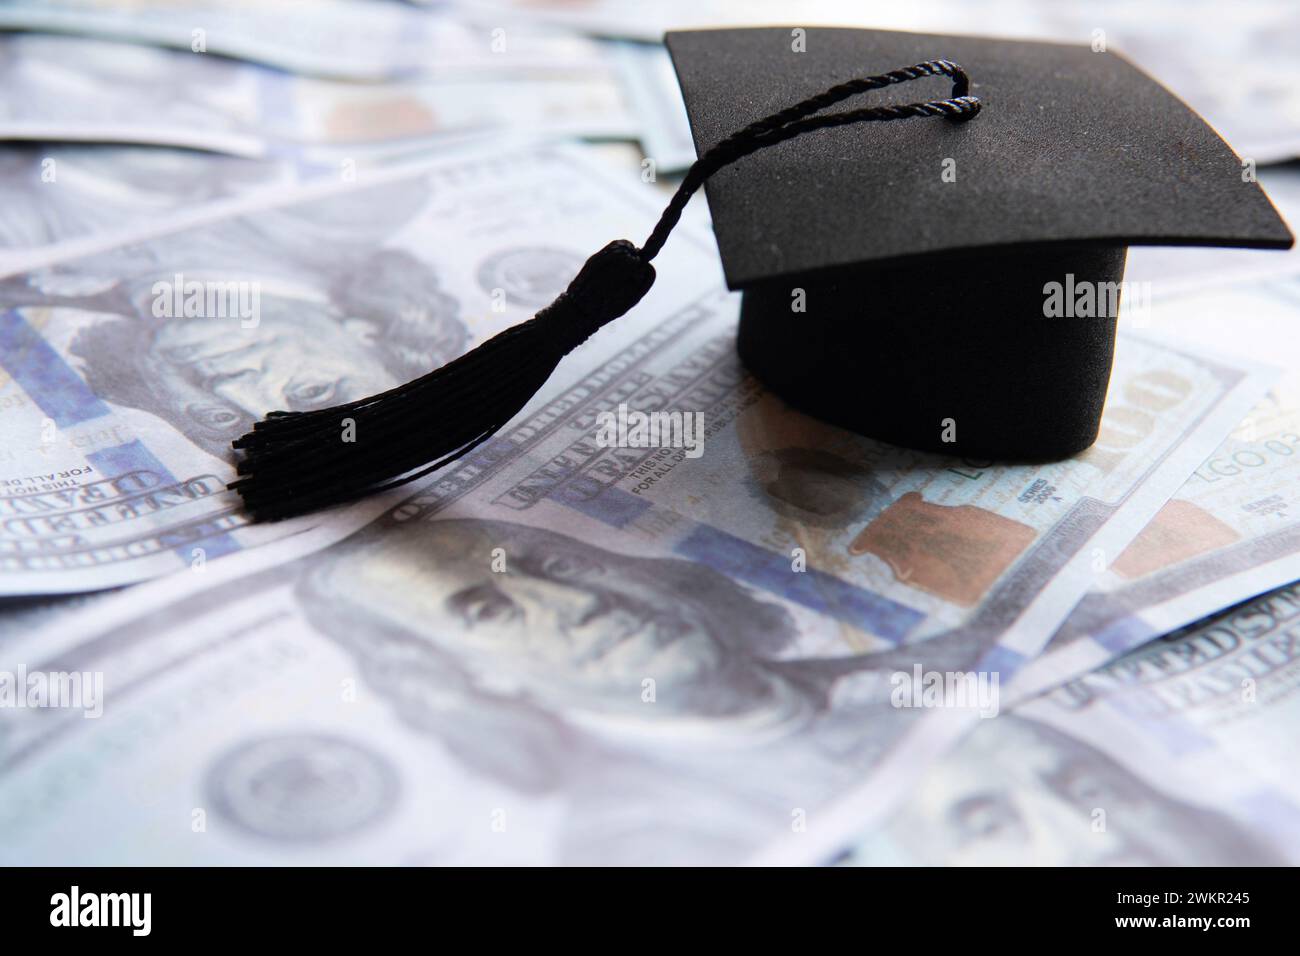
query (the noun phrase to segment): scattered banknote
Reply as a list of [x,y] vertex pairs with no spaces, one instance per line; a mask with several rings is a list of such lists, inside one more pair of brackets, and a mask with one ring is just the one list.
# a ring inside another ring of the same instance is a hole
[[0,34],[0,71],[7,94],[0,108],[0,139],[124,143],[177,146],[247,157],[276,156],[323,162],[373,155],[399,155],[451,137],[507,128],[515,135],[530,131],[556,136],[630,137],[636,130],[612,66],[551,75],[471,76],[403,82],[358,84],[286,74],[226,58],[86,38],[40,34]]
[[1047,645],[1045,652],[1022,671],[1011,700],[1033,695],[1093,669],[1148,640],[1300,578],[1300,370],[1300,340],[1289,331],[1300,296],[1300,270],[1285,279],[1238,283],[1161,303],[1144,319],[1151,327],[1175,333],[1208,349],[1275,361],[1286,371],[1270,392],[1114,561]]
[[[571,152],[532,148],[459,157],[411,168],[360,174],[357,182],[305,188],[297,198],[0,280],[0,594],[85,591],[137,581],[304,529],[313,519],[250,527],[225,483],[234,476],[230,442],[272,408],[324,406],[359,397],[419,376],[550,302],[568,283],[588,254],[620,235],[648,230],[658,214],[659,195],[633,175],[621,185]],[[699,248],[656,293],[696,297],[719,280]]]
[[162,147],[102,145],[12,144],[0,152],[0,208],[6,211],[0,222],[0,273],[10,274],[39,259],[53,259],[56,247],[72,241],[113,234],[125,229],[168,222],[180,214],[221,201],[258,194],[270,195],[318,177],[340,178],[337,165],[314,167],[271,159],[253,159]]
[[91,592],[85,594],[0,598],[0,644],[25,636],[36,630],[50,626],[54,621],[67,618],[108,596],[112,592]]
[[[0,137],[180,146],[16,145],[0,183],[0,457],[0,596],[0,669],[0,863],[808,863],[1296,863],[1300,795],[1288,774],[1298,585],[1200,621],[1300,576],[1300,376],[1278,379],[1235,353],[1300,369],[1300,358],[1269,342],[1300,304],[1300,280],[1228,288],[1158,306],[1121,342],[1100,442],[1074,461],[998,467],[896,449],[803,418],[747,377],[734,356],[735,298],[722,292],[711,240],[682,227],[659,259],[659,286],[639,309],[583,346],[511,426],[456,467],[382,499],[273,527],[248,526],[230,493],[231,439],[268,408],[329,405],[419,374],[550,302],[588,254],[616,236],[640,239],[665,199],[631,169],[622,183],[584,150],[540,145],[475,151],[472,138],[500,129],[639,139],[660,173],[685,168],[695,156],[670,64],[658,43],[609,44],[539,33],[538,20],[657,40],[664,28],[761,17],[755,8],[476,3],[463,23],[437,12],[328,0],[308,20],[294,3],[18,1],[0,5],[0,26],[75,35],[0,34]],[[1264,33],[1285,54],[1284,7],[1256,6],[1203,64],[1172,55],[1120,7],[1030,13],[1007,1],[1004,33],[1095,42],[1097,30],[1206,113],[1242,153],[1263,163],[1300,150],[1300,120],[1281,75],[1252,65]],[[1127,279],[1152,282],[1157,301],[1186,288],[1294,269],[1292,257],[1179,249],[1180,260],[1135,250]],[[79,707],[14,706],[15,675],[85,676]],[[609,421],[675,414],[683,441],[659,448],[602,439]],[[945,3],[938,11],[890,10],[892,28],[960,32],[969,12]],[[417,150],[470,143],[466,153],[384,171],[378,164]],[[1259,173],[1283,211],[1294,206],[1293,169]],[[1180,48],[1200,49],[1203,29],[1183,21]],[[70,594],[161,576],[117,593]]]
[[1120,553],[1035,660],[1019,676],[1011,701],[1032,695],[1092,669],[1148,641],[1250,597],[1300,579],[1300,409],[1281,407],[1277,394],[1271,394],[1195,473],[1126,549]]
[[[849,794],[900,787],[948,745],[946,711],[895,705],[892,687],[899,672],[977,670],[992,680],[1015,672],[1090,586],[1093,548],[1120,550],[1258,398],[1267,380],[1249,367],[1133,336],[1121,342],[1102,444],[1077,460],[1051,465],[997,467],[904,451],[816,424],[782,405],[741,371],[733,347],[736,301],[716,287],[682,300],[694,274],[718,282],[711,257],[688,235],[675,235],[659,262],[657,296],[583,346],[531,406],[496,438],[352,535],[327,526],[133,589],[0,648],[0,672],[100,674],[100,714],[37,708],[0,711],[0,860],[59,862],[732,862],[763,855],[820,858],[843,837],[827,810]],[[595,174],[560,151],[500,158],[501,175],[459,167],[460,201],[480,217],[520,217],[522,184],[503,200],[510,176],[565,198]],[[525,300],[546,301],[557,251],[532,247],[520,262],[506,256],[479,262],[477,283]],[[679,414],[682,442],[665,448],[601,439],[610,422],[633,413]],[[566,228],[636,236],[635,215],[608,197]],[[558,231],[541,218],[530,223],[533,236]]]
[[[371,172],[395,163],[391,157],[363,153],[341,159],[250,158],[159,146],[121,146],[110,144],[12,144],[0,151],[0,206],[12,213],[0,223],[0,278],[156,237],[160,231],[177,231],[256,212],[304,189],[363,181]],[[537,142],[537,137],[496,134],[440,140],[435,147],[405,154],[400,162],[411,167],[435,158],[482,151],[488,141],[500,152]],[[601,150],[617,149],[621,144],[603,144]]]
[[[1207,348],[1272,357],[1289,371],[1108,568],[1037,658],[1022,669],[1001,701],[1010,711],[995,721],[971,721],[971,734],[930,773],[909,804],[877,829],[861,831],[845,852],[851,862],[915,864],[1141,863],[1202,864],[1294,862],[1270,848],[1276,834],[1300,821],[1284,777],[1277,792],[1233,808],[1185,798],[1202,792],[1199,782],[1183,779],[1165,756],[1148,763],[1141,746],[1128,747],[1133,728],[1101,727],[1111,707],[1143,717],[1147,701],[1159,697],[1196,711],[1183,717],[1197,726],[1243,721],[1265,749],[1292,738],[1293,714],[1280,701],[1289,695],[1287,640],[1300,614],[1300,526],[1300,347],[1286,329],[1300,296],[1300,273],[1286,280],[1231,286],[1159,305],[1147,319]],[[1254,667],[1270,704],[1234,711],[1224,682]],[[1198,757],[1200,773],[1235,774],[1238,743],[1223,740]],[[1158,713],[1149,727],[1138,727],[1137,738],[1177,734]],[[1086,743],[1087,736],[1105,738],[1100,749]]]
[[914,794],[883,826],[861,835],[842,856],[844,863],[904,865],[1295,865],[1300,862],[1300,793],[1295,774],[1300,693],[1300,585],[1294,584],[1160,639],[993,720],[981,721],[947,759],[934,765]]
[[628,101],[640,125],[638,136],[646,156],[656,164],[656,172],[672,172],[685,170],[697,158],[685,107],[666,48],[659,44],[619,42],[612,44],[614,60],[618,65]]
[[414,76],[498,74],[505,70],[570,70],[598,65],[604,55],[597,44],[581,37],[512,26],[510,30],[475,29],[438,13],[367,0],[313,0],[310,4],[289,0],[134,0],[110,5],[99,0],[6,0],[0,7],[0,29],[55,32],[137,42],[252,61],[290,72],[356,81],[374,81]]

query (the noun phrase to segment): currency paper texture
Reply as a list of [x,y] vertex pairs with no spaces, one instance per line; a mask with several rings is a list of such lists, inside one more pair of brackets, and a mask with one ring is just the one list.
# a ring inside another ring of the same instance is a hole
[[1045,652],[1023,669],[1007,702],[1027,698],[1089,671],[1159,635],[1181,628],[1217,611],[1300,578],[1300,364],[1300,347],[1292,336],[1269,332],[1269,323],[1282,330],[1300,296],[1300,274],[1266,283],[1239,283],[1214,293],[1180,297],[1158,306],[1147,319],[1156,328],[1176,331],[1208,348],[1274,360],[1287,370],[1270,392],[1114,561],[1047,645]]
[[[348,537],[323,527],[115,597],[0,647],[0,668],[103,674],[103,716],[28,708],[5,713],[0,741],[0,859],[61,861],[242,862],[737,862],[765,853],[792,860],[843,840],[833,807],[886,785],[900,762],[914,778],[950,743],[934,712],[893,706],[890,677],[914,669],[1012,674],[1090,586],[1093,548],[1120,550],[1258,398],[1265,384],[1252,369],[1131,336],[1121,344],[1103,443],[1079,460],[1043,466],[982,466],[908,452],[812,423],[768,395],[740,369],[733,347],[735,300],[718,289],[679,301],[686,273],[717,281],[688,235],[659,270],[674,291],[615,323],[564,365],[556,383],[493,441],[422,485],[376,521]],[[564,194],[593,172],[567,153],[545,151],[459,172],[460,192],[481,178],[517,193],[511,174]],[[602,441],[603,422],[633,412],[702,413],[703,451]]]
[[[419,376],[549,303],[565,287],[589,253],[615,237],[649,228],[659,199],[634,176],[623,189],[570,153],[531,149],[374,175],[374,184],[315,191],[312,197],[0,279],[0,594],[81,592],[141,580],[300,531],[317,518],[250,527],[225,483],[234,477],[232,441],[269,409],[322,407],[360,397]],[[695,298],[718,281],[715,267],[700,268],[704,249],[684,239],[665,254],[676,279],[655,289],[652,301]],[[372,513],[383,504],[361,503],[350,514]]]
[[1300,792],[1295,783],[1297,706],[1300,699],[1300,585],[1291,585],[1203,623],[1160,639],[976,728],[944,761],[935,765],[905,806],[876,831],[862,834],[845,856],[844,863],[908,865],[1294,865],[1300,861]]
[[510,70],[567,70],[588,66],[602,56],[597,44],[582,37],[541,31],[512,23],[509,31],[472,28],[456,19],[394,3],[375,3],[365,0],[231,0],[134,0],[116,7],[97,0],[7,0],[0,8],[0,28],[60,33],[169,47],[186,53],[211,54],[256,62],[284,71],[351,81],[377,81],[423,76],[465,76]]
[[[0,865],[1300,865],[1300,693],[1300,336],[1300,251],[1141,248],[1130,252],[1115,358],[1097,443],[1064,462],[992,463],[897,448],[799,414],[746,372],[735,351],[740,295],[725,288],[703,196],[693,201],[654,264],[658,281],[640,304],[574,349],[514,419],[453,464],[382,495],[277,524],[252,524],[235,493],[236,439],[269,411],[327,409],[413,380],[539,312],[612,239],[646,237],[696,152],[663,31],[789,20],[789,3],[467,0],[0,0],[0,694]],[[1059,40],[1132,60],[1203,115],[1240,153],[1231,181],[1260,181],[1285,219],[1300,210],[1300,170],[1264,165],[1300,154],[1300,88],[1280,66],[1300,55],[1300,20],[1285,0],[1261,0],[1231,16],[1208,16],[1209,0],[1042,8],[1025,0],[872,8],[812,0],[800,6],[790,52],[818,51],[815,24]]]
[[359,85],[266,70],[252,64],[207,55],[79,37],[38,34],[0,34],[0,74],[8,94],[0,110],[0,139],[16,140],[127,143],[185,147],[247,157],[290,157],[303,162],[329,163],[397,155],[488,130],[563,136],[628,137],[635,129],[611,63],[534,75],[504,68],[515,61],[503,55],[501,72]]
[[[1270,847],[1279,831],[1296,828],[1295,798],[1271,768],[1263,776],[1277,786],[1242,809],[1232,798],[1205,800],[1201,782],[1182,779],[1167,755],[1149,761],[1134,740],[1168,740],[1183,720],[1212,728],[1209,743],[1200,740],[1197,765],[1202,775],[1236,774],[1239,743],[1218,732],[1235,722],[1266,750],[1292,737],[1290,637],[1300,613],[1294,581],[1300,573],[1300,400],[1300,358],[1291,337],[1275,335],[1300,293],[1295,277],[1263,284],[1247,282],[1161,304],[1147,319],[1224,354],[1236,351],[1274,358],[1289,370],[1103,574],[1038,657],[1024,667],[1001,699],[1006,711],[995,722],[973,722],[971,734],[926,776],[906,807],[877,829],[860,832],[845,849],[846,861],[867,864],[1264,864],[1290,861]],[[1122,729],[1106,716],[1113,706],[1133,719]],[[1220,610],[1282,587],[1226,614]],[[1148,705],[1159,697],[1168,707],[1163,711]]]
[[259,195],[268,196],[321,176],[339,177],[340,167],[302,165],[280,160],[246,158],[156,146],[11,144],[0,155],[0,207],[7,211],[0,223],[0,276],[31,269],[45,262],[69,257],[61,251],[74,241],[112,243],[105,238],[127,229],[172,224],[177,216],[224,201]]

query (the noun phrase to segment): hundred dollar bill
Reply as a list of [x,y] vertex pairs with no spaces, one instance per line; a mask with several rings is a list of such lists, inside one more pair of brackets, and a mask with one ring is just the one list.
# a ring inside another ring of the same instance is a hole
[[[335,161],[286,158],[250,158],[159,146],[44,144],[12,144],[0,152],[0,207],[10,212],[0,223],[0,278],[154,238],[164,231],[180,231],[243,215],[253,215],[309,186],[329,189],[331,185],[362,181],[372,172],[395,163],[383,155],[360,154]],[[485,136],[441,140],[435,149],[413,151],[401,161],[409,167],[458,154],[480,155],[485,148]],[[508,152],[537,143],[536,137],[498,132],[490,137],[495,151]],[[617,150],[621,144],[607,144],[598,151]]]
[[659,44],[619,42],[610,44],[629,101],[640,123],[639,138],[646,156],[654,161],[658,172],[683,171],[694,162],[696,155],[685,106],[666,48]]
[[1294,865],[1300,861],[1300,779],[1296,727],[1300,717],[1300,585],[1292,585],[1151,643],[977,727],[945,760],[936,764],[904,806],[876,831],[861,834],[844,854],[843,861],[861,864],[946,865],[1072,864],[1076,865]]
[[0,207],[7,211],[0,223],[0,273],[19,271],[39,258],[52,259],[53,247],[81,239],[171,220],[181,213],[221,201],[258,194],[268,195],[328,173],[338,179],[337,169],[321,170],[272,159],[254,159],[159,147],[95,145],[12,144],[0,152]]
[[480,76],[359,84],[294,75],[218,57],[77,37],[37,34],[0,34],[0,75],[8,94],[0,111],[0,139],[130,143],[187,147],[250,157],[281,156],[336,163],[352,155],[398,155],[449,137],[505,127],[516,133],[530,131],[559,136],[629,137],[637,129],[625,106],[619,82],[611,66],[540,75]]
[[34,631],[48,626],[57,619],[70,617],[78,611],[108,596],[109,592],[90,592],[85,594],[4,598],[0,600],[0,644],[22,637]]
[[1221,445],[1122,553],[1099,576],[1098,586],[1083,599],[1040,655],[1020,673],[1013,699],[1031,695],[1087,671],[1147,641],[1258,594],[1300,579],[1300,416],[1295,409],[1282,409],[1276,395],[1270,395],[1225,444]]
[[[523,147],[358,176],[358,183],[306,187],[294,199],[138,241],[0,281],[0,594],[57,593],[110,587],[173,571],[304,529],[315,519],[250,527],[225,483],[234,476],[231,442],[269,409],[325,407],[415,378],[546,305],[566,286],[587,255],[610,240],[653,223],[660,199],[633,174],[624,185],[573,151]],[[700,267],[701,249],[686,238],[670,254],[681,259],[673,283],[661,283],[652,301],[694,297],[717,283],[716,266]],[[375,506],[363,503],[344,513],[362,515]]]
[[[96,720],[74,707],[0,710],[0,860],[59,862],[710,862],[817,857],[844,837],[834,820],[839,802],[917,775],[946,741],[942,712],[895,705],[896,674],[978,669],[986,685],[1033,653],[1088,586],[1089,547],[1126,542],[1255,400],[1262,385],[1246,367],[1127,337],[1117,359],[1108,432],[1095,452],[1060,465],[993,467],[907,452],[822,426],[786,408],[741,371],[734,353],[735,298],[709,292],[675,308],[638,310],[609,329],[512,426],[359,532],[308,550],[297,537],[128,591],[0,650],[0,672],[98,675],[105,694]],[[634,438],[656,412],[678,418],[657,420],[681,441],[646,448]]]
[[1274,360],[1288,370],[1219,448],[1205,461],[1128,547],[1111,561],[1100,555],[1097,583],[1054,636],[1043,653],[1020,673],[1011,700],[1027,697],[1089,671],[1148,640],[1300,578],[1300,372],[1300,340],[1286,332],[1300,308],[1300,274],[1266,283],[1238,283],[1215,292],[1177,298],[1156,307],[1148,318],[1153,327],[1173,331],[1208,348]]
[[[1045,690],[1074,681],[1073,688],[1097,682],[1097,674],[1127,673],[1201,646],[1183,635],[1214,634],[1247,620],[1251,639],[1291,629],[1295,587],[1286,588],[1208,624],[1197,620],[1300,578],[1300,382],[1290,370],[1125,550],[1100,575],[1097,588],[1086,596],[1038,657],[1021,670],[1002,702],[1019,716],[1018,702],[1041,697]],[[1069,791],[1048,792],[1049,768],[1085,758],[1097,764],[1084,774],[1115,777],[1126,773],[1112,760],[1027,719],[998,727],[982,723],[930,777],[911,806],[877,833],[860,835],[854,857],[864,862],[1013,862],[1110,859],[1117,845],[1058,831],[1046,842],[1035,838],[1051,807],[1061,810]],[[1207,348],[1270,357],[1291,370],[1300,368],[1300,343],[1285,332],[1300,305],[1300,278],[1263,283],[1242,283],[1159,305],[1148,317],[1157,328],[1166,327]],[[1220,819],[1218,832],[1195,837],[1180,850],[1179,833],[1145,843],[1130,820],[1127,841],[1146,862],[1187,863],[1275,860],[1260,848],[1268,843],[1267,828],[1249,837]],[[1182,801],[1198,792],[1195,784],[1182,795],[1175,789],[1166,799],[1164,816],[1180,825],[1197,823]],[[1012,752],[1026,752],[1025,740],[1037,737],[1039,752],[1057,754],[1043,764],[1042,779]],[[1258,715],[1257,731],[1267,736],[1282,733],[1289,716],[1285,709]],[[1174,779],[1161,772],[1112,787],[1152,795],[1160,790],[1152,781]],[[908,854],[901,841],[903,830],[938,834],[936,841]],[[1025,792],[991,783],[998,776],[1019,781]],[[1134,652],[1156,635],[1182,628],[1179,633]],[[1005,747],[1009,755],[991,760],[990,769],[974,770]],[[1117,735],[1108,752],[1123,754],[1123,735]],[[1120,663],[1102,667],[1130,650]]]
[[56,32],[154,44],[197,54],[205,53],[259,62],[282,70],[348,80],[375,81],[413,75],[496,74],[509,70],[570,69],[599,63],[603,52],[590,40],[512,25],[510,30],[475,29],[446,16],[389,3],[358,2],[354,0],[313,0],[309,5],[291,0],[146,0],[108,3],[98,0],[6,0],[0,7],[0,29]]

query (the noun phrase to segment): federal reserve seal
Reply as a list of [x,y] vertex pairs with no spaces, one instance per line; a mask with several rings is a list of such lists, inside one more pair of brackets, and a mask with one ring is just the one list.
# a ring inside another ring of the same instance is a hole
[[294,734],[246,741],[220,756],[207,773],[205,790],[215,813],[250,834],[279,841],[312,842],[347,836],[384,818],[393,808],[399,788],[398,774],[389,762],[376,753],[344,738],[327,735]]
[[585,261],[582,257],[566,250],[548,247],[528,247],[507,250],[491,255],[480,264],[477,274],[479,285],[489,296],[504,294],[506,304],[538,308],[548,305],[566,289]]

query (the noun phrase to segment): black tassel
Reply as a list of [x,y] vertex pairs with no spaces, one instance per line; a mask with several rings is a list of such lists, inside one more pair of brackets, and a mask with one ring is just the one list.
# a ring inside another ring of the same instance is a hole
[[[814,130],[861,122],[937,116],[966,121],[980,111],[978,98],[967,95],[970,83],[960,65],[937,59],[882,75],[853,79],[743,128],[706,152],[691,167],[642,249],[625,240],[614,241],[588,260],[565,292],[534,318],[502,332],[465,355],[410,383],[352,403],[310,412],[272,412],[232,445],[245,453],[236,470],[242,476],[227,487],[238,492],[253,520],[279,520],[352,500],[413,481],[467,454],[502,428],[543,385],[563,357],[602,326],[627,312],[647,293],[656,278],[652,263],[692,195],[712,173],[748,154]],[[936,74],[954,79],[951,99],[812,115],[856,94]],[[349,421],[352,441],[344,440]]]
[[[241,495],[254,520],[278,520],[349,501],[412,481],[467,454],[515,416],[548,379],[561,359],[606,323],[628,312],[654,283],[655,269],[632,243],[618,239],[590,258],[558,300],[529,320],[505,330],[459,358],[410,383],[352,403],[310,412],[273,412],[233,444],[245,454],[236,471],[243,476],[228,486]],[[354,441],[343,441],[348,420]]]

